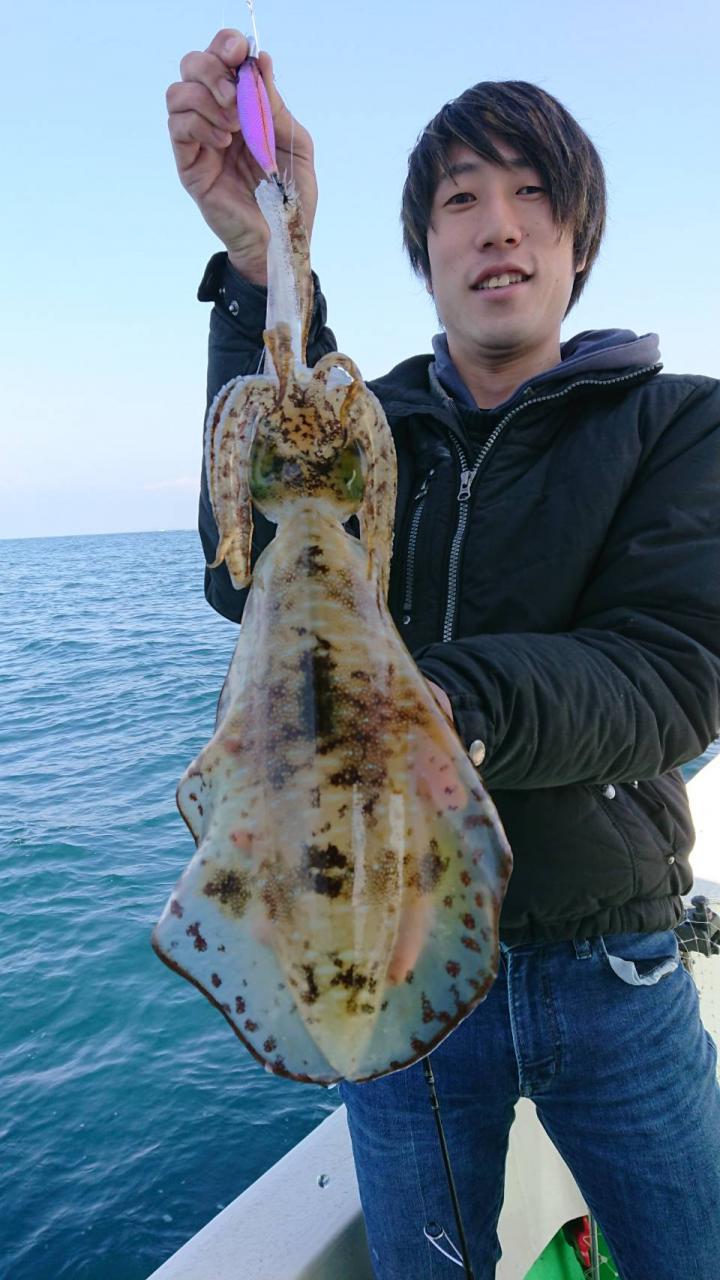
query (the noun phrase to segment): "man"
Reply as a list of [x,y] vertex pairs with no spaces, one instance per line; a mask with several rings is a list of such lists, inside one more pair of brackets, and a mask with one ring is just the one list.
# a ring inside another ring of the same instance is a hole
[[[529,1095],[602,1226],[624,1280],[711,1279],[720,1255],[720,1105],[713,1047],[701,1025],[692,981],[679,962],[674,928],[690,885],[691,822],[677,766],[704,750],[720,725],[720,387],[712,379],[661,375],[656,337],[619,330],[582,334],[560,348],[560,323],[585,283],[601,241],[605,211],[603,167],[591,142],[560,103],[532,84],[479,84],[442,109],[412,152],[403,198],[404,243],[433,296],[443,327],[432,356],[411,358],[373,385],[391,423],[398,455],[399,491],[390,604],[400,632],[482,773],[513,846],[515,865],[501,919],[501,969],[490,995],[432,1056],[476,1280],[494,1276],[506,1148],[516,1100]],[[213,301],[208,398],[231,377],[257,369],[263,328],[266,230],[252,196],[259,175],[243,146],[233,106],[233,71],[248,54],[245,38],[227,30],[182,63],[182,81],[168,90],[170,129],[181,179],[228,250],[210,262],[199,295]],[[373,1263],[381,1280],[412,1280],[456,1274],[449,1259],[456,1232],[420,1065],[363,1085],[343,1085]],[[293,141],[294,169],[310,229],[316,201],[311,138],[289,116],[273,86],[270,59],[260,60],[271,98],[281,166]],[[207,599],[225,616],[240,620],[245,599],[221,568],[207,573]],[[318,292],[309,345],[310,364],[336,345]],[[203,478],[200,525],[208,561],[213,558],[216,533]],[[274,529],[258,517],[255,549],[265,546]]]

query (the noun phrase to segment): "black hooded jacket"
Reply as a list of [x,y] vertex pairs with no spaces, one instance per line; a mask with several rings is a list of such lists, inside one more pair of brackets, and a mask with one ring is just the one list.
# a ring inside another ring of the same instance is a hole
[[[461,740],[485,745],[482,776],[497,806],[513,850],[514,868],[501,918],[501,937],[509,944],[671,928],[682,916],[681,895],[689,891],[692,826],[678,765],[700,754],[720,729],[720,384],[711,378],[661,374],[656,339],[616,331],[581,335],[564,346],[562,364],[517,389],[509,401],[491,410],[475,409],[442,347],[404,362],[370,386],[383,404],[398,450],[398,497],[390,601],[395,623],[423,673],[448,693]],[[216,302],[211,321],[208,399],[233,376],[258,370],[266,293],[246,283],[216,254],[205,273],[198,297]],[[240,621],[246,593],[234,591],[224,566],[206,573],[206,598],[223,616]],[[317,292],[307,362],[337,348]],[[214,559],[217,535],[203,475],[199,525],[207,560]],[[275,529],[257,514],[254,539],[259,553]]]

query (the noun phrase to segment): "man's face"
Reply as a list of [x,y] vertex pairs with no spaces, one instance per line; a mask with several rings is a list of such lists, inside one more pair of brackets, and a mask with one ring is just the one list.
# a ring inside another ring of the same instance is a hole
[[[567,228],[560,232],[552,217],[550,200],[537,172],[504,143],[495,142],[508,164],[507,168],[489,162],[467,147],[458,144],[448,153],[452,177],[442,176],[434,197],[427,240],[431,274],[430,288],[439,316],[447,332],[451,353],[472,360],[521,356],[559,344],[560,327],[571,293],[577,268],[573,262],[572,234]],[[509,274],[512,281],[520,273],[524,278],[518,283],[496,282]]]

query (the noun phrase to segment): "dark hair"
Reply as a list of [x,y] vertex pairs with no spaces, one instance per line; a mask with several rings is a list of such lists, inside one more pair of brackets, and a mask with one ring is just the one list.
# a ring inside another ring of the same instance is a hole
[[433,199],[441,176],[448,174],[450,149],[456,144],[465,145],[485,159],[500,165],[504,163],[493,139],[512,146],[539,173],[548,190],[554,220],[559,228],[572,228],[575,264],[586,258],[585,268],[576,275],[568,309],[578,300],[596,258],[604,231],[606,212],[606,191],[603,164],[592,142],[562,104],[538,86],[523,81],[481,82],[446,104],[422,132],[408,160],[408,175],[403,189],[401,218],[403,229],[403,241],[414,270],[430,283],[430,266],[427,243]]

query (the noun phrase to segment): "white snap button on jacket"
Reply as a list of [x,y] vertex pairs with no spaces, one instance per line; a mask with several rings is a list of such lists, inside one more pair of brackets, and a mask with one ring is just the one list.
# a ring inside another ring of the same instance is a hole
[[469,748],[469,755],[473,764],[478,767],[482,764],[485,758],[486,750],[485,745],[482,740],[476,739],[471,744]]

